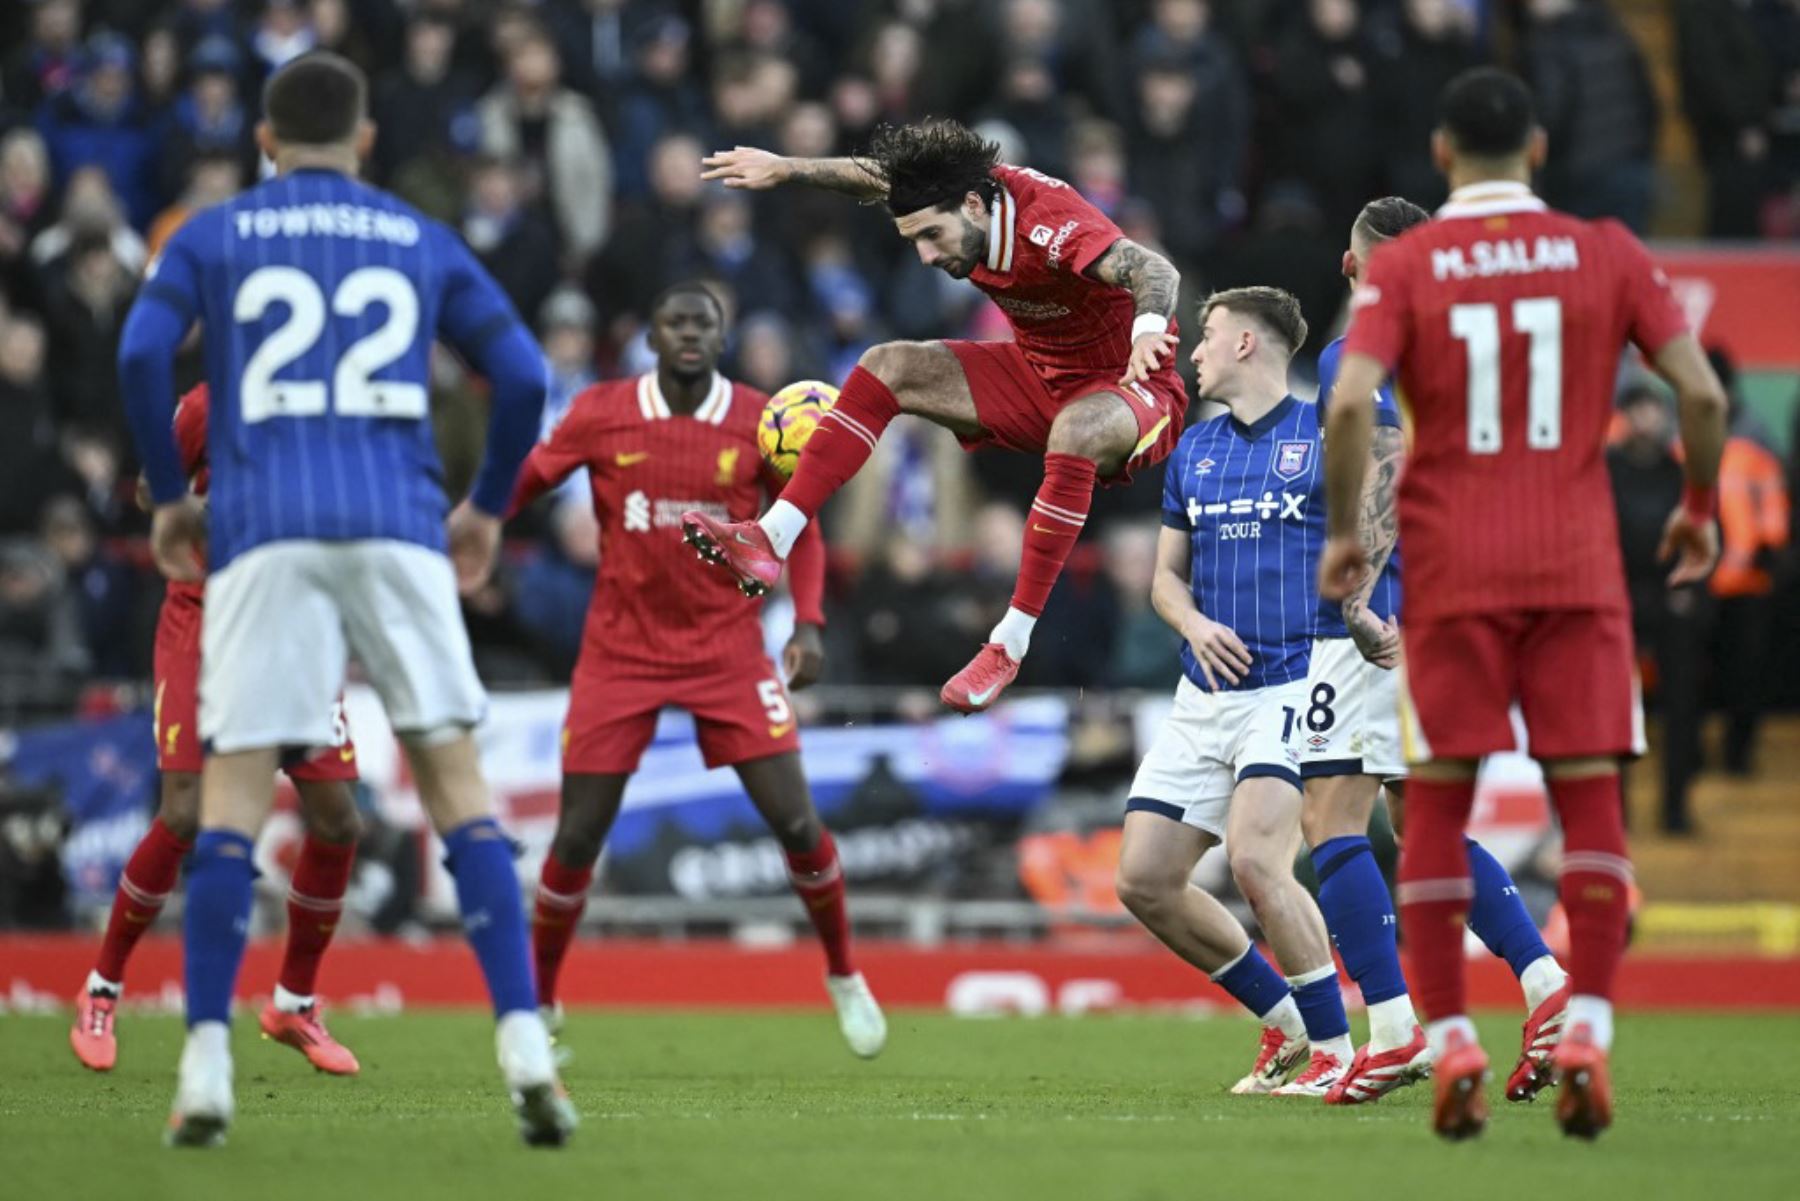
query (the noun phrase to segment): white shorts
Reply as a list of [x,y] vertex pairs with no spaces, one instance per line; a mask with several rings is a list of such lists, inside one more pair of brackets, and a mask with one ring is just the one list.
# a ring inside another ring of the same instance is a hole
[[393,729],[403,735],[478,724],[486,712],[486,695],[477,676],[459,605],[453,569],[446,555],[393,539],[349,542],[282,541],[251,549],[207,580],[203,629],[199,720],[202,739],[219,754],[268,747],[312,747],[333,743],[332,708],[343,687],[348,656],[355,655],[381,698]]
[[1294,737],[1306,694],[1305,679],[1246,692],[1208,693],[1184,677],[1178,685],[1174,704],[1140,766],[1130,790],[1126,811],[1153,811],[1223,839],[1232,794],[1239,781],[1264,775],[1289,781],[1297,790],[1303,785]]
[[1379,668],[1363,658],[1350,637],[1317,639],[1313,642],[1305,702],[1295,735],[1305,779],[1364,774],[1386,780],[1406,778],[1408,773],[1402,746],[1398,671]]

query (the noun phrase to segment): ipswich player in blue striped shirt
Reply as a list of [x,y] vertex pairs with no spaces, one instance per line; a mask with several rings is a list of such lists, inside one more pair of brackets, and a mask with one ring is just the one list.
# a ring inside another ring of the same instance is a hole
[[[486,709],[456,597],[490,572],[514,478],[535,437],[546,386],[543,356],[502,292],[455,236],[398,200],[353,178],[374,141],[361,71],[338,56],[317,52],[292,61],[268,80],[258,140],[278,175],[230,201],[192,216],[166,244],[124,326],[120,356],[122,392],[155,507],[151,546],[171,579],[198,579],[203,551],[211,556],[202,652],[200,732],[208,750],[184,930],[188,1028],[168,1138],[175,1145],[218,1144],[233,1116],[230,1006],[252,904],[252,843],[272,803],[273,773],[282,749],[330,744],[329,716],[351,653],[362,663],[408,753],[425,807],[444,842],[467,932],[495,1004],[499,1061],[527,1143],[560,1145],[575,1124],[536,1005],[517,877],[468,733]],[[486,454],[469,500],[449,514],[427,401],[433,339],[443,338],[489,380],[493,400]],[[202,326],[210,396],[210,513],[189,495],[172,431],[174,354],[193,325]]]
[[[1262,1019],[1264,1030],[1256,1064],[1232,1091],[1323,1097],[1351,1064],[1352,1048],[1335,966],[1319,909],[1291,872],[1301,824],[1301,779],[1295,737],[1306,711],[1306,678],[1317,606],[1316,566],[1324,540],[1323,478],[1316,410],[1287,393],[1287,365],[1307,332],[1296,299],[1277,288],[1245,288],[1215,294],[1202,306],[1200,342],[1193,355],[1202,396],[1226,404],[1229,413],[1189,429],[1168,461],[1152,603],[1159,615],[1182,636],[1183,677],[1171,710],[1131,785],[1120,853],[1119,894],[1129,909],[1162,941]],[[1224,839],[1234,877],[1289,977],[1284,980],[1250,942],[1243,928],[1218,901],[1190,884],[1194,866]]]

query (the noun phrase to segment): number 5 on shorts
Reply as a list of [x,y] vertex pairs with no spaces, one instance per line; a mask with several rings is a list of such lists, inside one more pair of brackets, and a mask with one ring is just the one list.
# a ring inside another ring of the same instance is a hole
[[792,727],[792,709],[781,682],[775,677],[758,682],[757,689],[759,700],[770,723],[769,732],[771,738],[782,738]]

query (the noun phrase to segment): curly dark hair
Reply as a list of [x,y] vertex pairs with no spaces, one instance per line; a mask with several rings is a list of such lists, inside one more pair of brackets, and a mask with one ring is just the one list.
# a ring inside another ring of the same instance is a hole
[[951,210],[971,191],[980,195],[985,203],[991,203],[999,188],[990,174],[999,161],[1000,147],[954,120],[928,120],[918,124],[878,126],[865,152],[856,159],[860,166],[887,181],[887,208],[896,216],[929,208]]

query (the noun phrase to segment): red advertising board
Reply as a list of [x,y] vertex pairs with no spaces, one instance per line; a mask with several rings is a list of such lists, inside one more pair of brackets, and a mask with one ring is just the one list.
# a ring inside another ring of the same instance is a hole
[[[884,1004],[973,1015],[1003,1013],[1030,1015],[1137,1009],[1236,1012],[1232,1002],[1198,972],[1147,940],[1144,945],[1091,950],[995,943],[952,944],[937,949],[868,941],[858,948],[859,965]],[[561,998],[575,1006],[726,1009],[825,1007],[818,950],[810,945],[759,950],[720,942],[582,941],[573,948],[561,977]],[[353,939],[331,948],[320,984],[332,1005],[388,1011],[417,1007],[480,1006],[487,1000],[474,958],[460,940],[446,938],[417,943]],[[1642,1008],[1800,1008],[1800,959],[1631,957],[1622,965],[1618,996],[1622,1006]],[[94,940],[66,935],[0,935],[0,1009],[65,1006],[93,963]],[[180,944],[174,937],[151,937],[141,943],[132,964],[126,1001],[178,1006],[181,983]],[[1518,1009],[1521,995],[1505,964],[1484,954],[1470,961],[1470,999],[1479,1008]],[[279,967],[280,940],[252,943],[240,980],[240,997],[267,995]]]
[[1725,346],[1742,367],[1754,370],[1800,370],[1800,250],[1749,246],[1721,248],[1696,245],[1665,244],[1652,247],[1653,255],[1670,277],[1672,286],[1704,344]]

